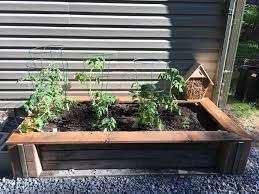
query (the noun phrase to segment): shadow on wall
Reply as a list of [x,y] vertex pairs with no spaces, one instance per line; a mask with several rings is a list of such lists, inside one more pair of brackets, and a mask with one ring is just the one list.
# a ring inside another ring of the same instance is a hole
[[[169,67],[176,67],[183,75],[193,64],[197,63],[202,64],[208,73],[212,80],[214,80],[216,75],[217,67],[220,55],[221,45],[224,35],[224,1],[217,1],[213,2],[207,1],[199,2],[195,1],[181,2],[176,2],[168,1],[163,4],[167,10],[168,15],[163,16],[168,19],[169,25],[165,28],[170,30],[170,37],[168,40],[170,43],[169,56],[170,60]],[[212,86],[207,93],[208,97],[212,95]]]
[[220,1],[216,1],[212,3],[208,1],[198,2],[196,1],[180,3],[176,3],[168,1],[163,5],[167,6],[167,10],[169,14],[167,17],[170,21],[171,27],[171,42],[170,59],[172,60],[171,67],[176,66],[183,70],[189,69],[193,63],[197,63],[202,64],[208,73],[210,77],[214,80],[218,62],[220,54],[221,44],[223,40],[224,32],[223,26],[224,22],[224,3]]

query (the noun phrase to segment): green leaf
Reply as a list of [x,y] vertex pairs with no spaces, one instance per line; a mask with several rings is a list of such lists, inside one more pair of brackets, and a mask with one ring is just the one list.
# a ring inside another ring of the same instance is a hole
[[157,87],[153,84],[145,84],[141,85],[140,97],[141,96],[143,98],[148,98],[152,97],[151,98],[155,96],[156,88]]
[[112,117],[108,117],[104,118],[101,122],[101,123],[100,127],[105,131],[113,131],[116,127],[117,123],[115,119]]
[[250,25],[254,26],[259,25],[259,7],[255,5],[246,5],[244,12],[244,15],[243,20],[244,24],[249,25]]
[[35,120],[34,118],[34,122],[36,129],[36,130],[40,130],[44,127],[44,123],[42,119],[40,118],[36,118]]
[[27,123],[23,122],[19,127],[19,132],[22,133],[27,133],[29,131],[29,127]]

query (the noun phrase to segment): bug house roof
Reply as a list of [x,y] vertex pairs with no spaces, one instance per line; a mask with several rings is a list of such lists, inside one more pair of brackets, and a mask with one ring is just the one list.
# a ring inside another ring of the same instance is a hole
[[199,78],[204,78],[208,79],[211,85],[214,85],[213,81],[211,79],[206,71],[202,65],[198,63],[195,63],[186,73],[184,76],[185,81],[188,82],[190,78],[196,78],[201,79]]

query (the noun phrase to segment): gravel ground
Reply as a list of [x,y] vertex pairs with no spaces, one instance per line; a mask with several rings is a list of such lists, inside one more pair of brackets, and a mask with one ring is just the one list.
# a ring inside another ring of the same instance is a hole
[[248,162],[246,171],[243,176],[180,176],[116,176],[104,177],[100,176],[96,177],[74,178],[50,178],[34,179],[30,178],[26,179],[12,179],[4,178],[0,179],[0,194],[10,193],[14,194],[23,193],[41,194],[46,193],[50,194],[55,193],[60,194],[99,193],[145,193],[195,193],[193,194],[202,193],[230,193],[234,194],[241,193],[259,193],[259,149],[253,148]]

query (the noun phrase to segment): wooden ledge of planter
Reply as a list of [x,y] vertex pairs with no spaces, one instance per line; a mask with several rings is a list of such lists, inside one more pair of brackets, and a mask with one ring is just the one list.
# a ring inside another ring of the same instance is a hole
[[[132,96],[117,96],[116,99],[116,103],[132,103],[137,102],[137,100],[133,100]],[[91,97],[89,96],[70,96],[66,98],[72,99],[78,102],[84,102],[91,101]],[[197,103],[201,101],[202,100],[197,100],[193,99],[195,100],[176,100],[180,103]]]
[[249,135],[240,127],[225,113],[221,110],[208,98],[205,98],[201,100],[199,102],[204,109],[227,131],[232,132],[244,138],[251,139],[250,135]]
[[240,137],[236,134],[224,131],[190,131],[186,132],[180,131],[138,131],[134,132],[59,132],[55,133],[51,132],[33,132],[25,134],[21,134],[17,133],[12,134],[6,144],[8,145],[27,144],[109,144],[126,143],[124,144],[133,143],[131,144],[138,143],[184,143],[219,142],[235,140],[243,141],[251,140],[246,138]]

